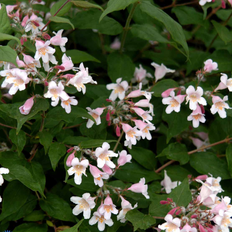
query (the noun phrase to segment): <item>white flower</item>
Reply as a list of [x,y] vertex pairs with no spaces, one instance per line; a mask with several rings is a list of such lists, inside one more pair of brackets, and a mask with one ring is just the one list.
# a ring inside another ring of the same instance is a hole
[[[104,107],[100,108],[100,107],[95,109],[91,109],[90,107],[85,108],[89,111],[88,113],[95,119],[96,125],[100,125],[101,123],[101,117],[100,117],[103,112],[105,108]],[[89,119],[88,120],[86,126],[87,128],[91,128],[93,126],[94,122],[93,120]]]
[[116,81],[116,84],[113,83],[109,84],[106,86],[108,90],[113,90],[110,95],[109,98],[110,100],[115,101],[118,96],[120,100],[123,100],[125,97],[125,92],[127,91],[128,87],[128,82],[126,81],[122,81],[122,78],[118,78]]
[[200,0],[199,4],[202,6],[203,6],[208,2],[212,2],[212,0]]
[[137,202],[134,206],[133,208],[132,205],[126,200],[121,196],[120,197],[122,201],[121,200],[121,205],[122,209],[121,210],[117,216],[117,220],[120,220],[121,223],[124,223],[126,221],[125,217],[127,212],[131,210],[132,210],[137,207]]
[[164,219],[166,220],[166,223],[161,224],[163,225],[158,225],[158,228],[162,230],[166,230],[166,232],[180,232],[181,220],[178,218],[174,218],[173,220],[173,216],[171,214],[167,214]]
[[187,119],[188,121],[192,121],[193,125],[194,128],[200,127],[199,126],[200,121],[201,123],[205,123],[206,120],[203,113],[202,113],[201,109],[199,105],[198,104],[196,110],[195,110],[189,115]]
[[173,91],[170,92],[170,97],[166,97],[162,99],[162,103],[166,105],[168,105],[165,111],[168,115],[169,114],[173,111],[178,112],[180,112],[181,103],[184,101],[185,97],[185,95],[179,95],[175,96],[175,92]]
[[134,184],[129,188],[127,189],[129,190],[136,193],[141,193],[146,197],[144,198],[148,199],[150,198],[148,194],[148,185],[145,185],[145,178],[141,178],[139,182],[139,183]]
[[139,128],[141,133],[141,136],[143,139],[148,138],[146,139],[151,140],[152,138],[152,137],[150,133],[151,130],[155,130],[156,129],[154,125],[151,123],[146,123],[140,120],[132,120],[135,122],[136,126],[137,127]]
[[74,177],[74,182],[78,185],[80,185],[82,181],[82,175],[83,173],[86,177],[87,176],[85,172],[86,172],[86,168],[88,167],[89,163],[90,162],[86,159],[83,160],[79,162],[79,159],[78,158],[74,158],[71,163],[72,167],[68,169],[68,174],[71,175],[75,174]]
[[111,168],[115,168],[115,164],[110,160],[110,157],[118,157],[118,154],[114,153],[115,152],[108,150],[110,149],[110,145],[106,142],[104,142],[102,146],[103,147],[98,147],[95,151],[95,155],[97,158],[97,166],[100,168],[102,168],[105,164],[109,166]]
[[91,193],[84,193],[82,196],[82,197],[83,198],[74,196],[69,199],[74,203],[78,205],[73,208],[72,212],[74,215],[78,215],[83,212],[83,215],[85,219],[89,219],[91,214],[91,208],[92,210],[95,206],[96,205],[94,201],[95,198],[91,197],[90,194]]
[[62,108],[64,108],[67,114],[68,112],[68,115],[71,111],[71,105],[77,105],[78,103],[78,102],[75,98],[74,96],[70,97],[69,96],[68,100],[63,100],[61,97],[61,104]]
[[136,142],[137,137],[141,136],[141,132],[139,130],[138,131],[136,127],[132,128],[129,124],[122,123],[122,128],[125,133],[126,140],[132,142],[130,143],[134,145],[138,142]]
[[113,224],[113,223],[112,219],[110,219],[106,220],[104,217],[104,215],[102,215],[98,212],[94,212],[93,215],[93,217],[89,220],[89,224],[92,225],[96,224],[98,221],[98,227],[99,231],[104,231],[105,229],[105,224],[109,226],[112,226]]
[[33,35],[37,35],[39,31],[40,30],[45,26],[42,21],[43,21],[43,19],[39,17],[38,17],[33,13],[29,19],[27,20],[25,28],[25,32],[33,31],[32,32]]
[[107,179],[109,178],[109,174],[102,172],[96,167],[92,165],[89,164],[90,168],[90,172],[94,178],[94,181],[95,185],[99,185],[97,186],[102,187],[104,183],[103,184],[103,179]]
[[224,232],[228,232],[230,231],[228,227],[232,227],[232,220],[231,218],[232,214],[227,212],[222,211],[224,210],[219,210],[219,214],[214,217],[213,220],[220,228],[220,231]]
[[167,73],[173,73],[176,71],[168,68],[163,64],[160,65],[153,62],[153,63],[150,64],[156,69],[155,71],[155,75],[154,73],[156,81],[156,82],[160,79],[162,79],[166,74]]
[[104,203],[105,204],[102,204],[99,208],[99,213],[104,215],[104,217],[107,221],[108,220],[111,218],[111,213],[116,214],[118,213],[118,210],[117,210],[115,205],[114,205],[112,200],[109,195],[105,198]]
[[218,111],[219,116],[222,118],[226,118],[227,116],[225,109],[230,109],[229,105],[226,103],[224,102],[228,100],[228,96],[224,96],[222,100],[219,96],[212,96],[212,100],[213,104],[210,109],[210,110],[212,114],[216,114]]
[[[209,73],[215,70],[218,70],[218,65],[215,61],[214,63],[212,59],[209,59],[205,61],[204,64],[204,71],[208,73]],[[205,1],[211,2],[211,0],[202,0]]]
[[0,170],[0,186],[2,186],[4,182],[4,178],[3,178],[2,174],[8,174],[9,173],[9,169],[7,168],[1,167]]
[[165,190],[168,195],[170,193],[172,189],[176,188],[177,186],[181,184],[181,182],[179,181],[174,181],[172,182],[170,177],[167,175],[167,171],[165,169],[164,172],[164,178],[161,182],[161,184]]
[[203,94],[203,90],[202,88],[198,86],[196,91],[195,89],[191,84],[187,89],[186,91],[187,95],[186,99],[187,101],[186,105],[190,100],[189,107],[192,110],[196,110],[197,106],[198,103],[203,105],[207,105],[207,104],[206,100],[202,97],[201,97]]
[[228,80],[228,76],[226,74],[222,73],[220,74],[222,75],[220,79],[221,81],[218,86],[215,90],[215,91],[228,88],[231,93],[232,89],[232,78],[229,78]]
[[62,37],[63,29],[59,30],[56,34],[55,32],[52,32],[56,35],[50,39],[50,43],[53,45],[61,46],[60,47],[61,51],[64,52],[66,51],[65,44],[66,44],[68,40],[67,37]]
[[52,106],[56,106],[57,105],[59,101],[59,97],[63,99],[63,101],[67,101],[70,97],[68,95],[64,90],[63,92],[64,88],[64,87],[61,81],[60,81],[57,86],[56,82],[53,81],[49,82],[48,88],[48,92],[44,94],[44,97],[47,98],[51,98],[52,102],[51,104]]

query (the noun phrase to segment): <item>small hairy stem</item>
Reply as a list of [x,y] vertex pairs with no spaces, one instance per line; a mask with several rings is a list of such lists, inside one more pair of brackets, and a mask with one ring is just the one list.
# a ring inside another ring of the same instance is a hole
[[118,139],[116,144],[113,150],[113,152],[115,152],[119,144],[121,139],[124,134],[124,132],[123,130],[119,138]]
[[67,127],[63,127],[64,131],[66,129],[69,129],[81,126],[83,123],[81,123],[79,124]]
[[1,126],[13,129],[17,129],[18,128],[14,127],[0,123],[0,127]]
[[[232,140],[232,136],[231,138],[226,138],[220,141],[204,146],[201,147],[201,148],[193,150],[189,152],[188,151],[188,155],[190,155],[197,152],[202,151],[208,148],[224,143],[227,143],[231,141]],[[156,170],[154,171],[157,173],[158,173],[168,166],[177,161],[173,160],[172,160],[166,163]]]
[[120,53],[124,52],[123,51],[124,46],[127,34],[129,29],[130,23],[134,13],[136,7],[139,3],[140,2],[135,2],[137,3],[134,3],[132,8],[127,19],[124,29],[121,42]]
[[166,9],[178,6],[182,6],[189,5],[199,2],[200,1],[196,0],[193,1],[180,4],[176,4],[176,0],[172,3],[173,4],[163,7],[159,8],[163,10]]
[[[69,2],[71,1],[69,0],[67,0],[57,11],[53,16],[56,16],[65,5]],[[49,20],[41,30],[42,31],[49,25],[51,21]]]

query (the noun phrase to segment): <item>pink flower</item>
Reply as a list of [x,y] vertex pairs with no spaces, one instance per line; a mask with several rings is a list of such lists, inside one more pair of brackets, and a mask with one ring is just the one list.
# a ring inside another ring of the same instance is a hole
[[138,69],[136,66],[134,74],[134,79],[133,77],[132,82],[143,82],[144,84],[148,82],[144,79],[147,77],[152,77],[150,73],[146,73],[148,72],[143,68],[141,64],[140,64]]
[[106,164],[102,167],[102,169],[103,171],[108,174],[111,175],[113,172],[110,167]]
[[[100,107],[95,109],[91,109],[90,107],[85,108],[89,111],[88,113],[95,119],[96,125],[100,125],[101,123],[101,117],[100,117],[103,112],[105,108],[104,107],[100,108]],[[93,120],[89,119],[88,118],[87,126],[86,124],[87,128],[91,128],[93,126],[94,122]]]
[[187,119],[188,121],[192,121],[193,125],[194,129],[195,128],[199,127],[200,122],[203,123],[205,123],[206,120],[203,113],[202,114],[201,108],[198,104],[196,109],[197,110],[195,110],[189,115]]
[[161,96],[164,98],[169,97],[171,92],[175,90],[177,88],[170,88],[166,90],[167,91],[162,92]]
[[[218,70],[218,65],[215,61],[214,63],[212,59],[209,59],[205,61],[204,64],[204,71],[208,73],[209,73],[215,70]],[[210,1],[211,3],[211,0]]]
[[151,130],[155,130],[156,129],[154,125],[150,123],[146,123],[140,120],[133,120],[135,123],[137,128],[139,128],[141,133],[141,137],[144,139],[147,138],[145,139],[151,140],[152,138],[151,134],[150,133]]
[[162,185],[168,195],[170,193],[172,189],[176,188],[177,186],[181,184],[181,182],[180,181],[176,181],[172,182],[170,177],[167,175],[167,171],[165,169],[164,172],[164,178],[161,182],[161,187]]
[[142,133],[135,128],[133,128],[128,124],[122,123],[122,128],[126,135],[126,140],[131,142],[131,144],[135,145],[136,143],[136,137],[140,136],[141,134]]
[[129,190],[136,193],[141,193],[147,198],[145,199],[149,199],[150,198],[147,191],[148,187],[149,186],[145,185],[145,178],[141,178],[139,182],[139,183],[134,184],[129,188],[127,189]]
[[156,82],[160,79],[162,79],[166,74],[167,73],[174,73],[175,71],[176,70],[172,70],[168,68],[163,64],[160,65],[153,62],[153,63],[150,64],[155,68],[155,76]]
[[181,220],[178,218],[174,218],[173,220],[173,216],[171,214],[167,214],[164,219],[165,219],[166,223],[161,224],[163,225],[158,225],[158,228],[162,230],[166,230],[166,232],[180,232]]
[[34,100],[34,96],[30,98],[26,100],[26,101],[20,108],[19,106],[20,113],[24,115],[28,115],[30,113],[32,106],[33,108]]
[[103,184],[103,179],[108,179],[109,177],[109,175],[103,172],[101,172],[98,168],[94,166],[89,164],[90,168],[90,172],[94,178],[94,181],[95,185],[99,185],[97,186],[102,187],[104,183]]
[[53,45],[60,46],[61,51],[64,52],[66,51],[65,44],[67,43],[68,39],[66,37],[62,37],[63,29],[59,30],[56,34],[55,32],[52,32],[56,35],[50,39],[50,43]]
[[62,62],[61,66],[65,67],[63,68],[65,69],[61,71],[60,69],[59,72],[63,72],[68,71],[73,69],[74,65],[72,61],[71,57],[67,57],[66,54],[63,54],[62,58]]
[[69,155],[67,159],[66,164],[69,168],[70,167],[73,165],[71,165],[72,161],[75,157],[75,151]]
[[181,232],[197,232],[197,229],[195,227],[191,227],[187,222],[185,225],[181,230]]
[[133,109],[137,115],[141,117],[143,120],[144,121],[148,123],[150,123],[150,121],[154,118],[147,112],[149,111],[144,111],[143,109],[135,107],[130,108]]
[[118,50],[120,49],[121,43],[119,39],[117,38],[115,38],[115,39],[111,45],[110,46],[111,49]]
[[107,221],[108,220],[111,218],[111,213],[116,214],[118,213],[118,210],[117,210],[115,205],[114,205],[112,200],[109,195],[105,198],[104,203],[105,204],[102,204],[99,208],[99,213],[104,215],[104,217]]
[[228,77],[226,74],[222,73],[220,74],[222,75],[220,79],[221,81],[218,86],[215,90],[215,91],[224,89],[228,88],[231,93],[232,89],[232,78],[227,79],[229,78]]
[[128,155],[126,150],[124,150],[120,152],[119,157],[117,163],[118,161],[118,166],[122,166],[127,163],[130,162],[131,162],[132,157],[129,153]]
[[219,96],[212,96],[212,100],[213,104],[210,109],[210,110],[212,114],[216,114],[218,111],[219,116],[222,118],[226,118],[227,116],[225,109],[230,109],[229,105],[226,103],[224,102],[228,100],[228,96],[224,96],[222,100]]
[[78,104],[78,101],[74,98],[76,97],[72,96],[70,97],[66,100],[63,100],[61,97],[61,107],[65,109],[65,110],[68,115],[71,111],[71,105],[75,105],[74,106]]

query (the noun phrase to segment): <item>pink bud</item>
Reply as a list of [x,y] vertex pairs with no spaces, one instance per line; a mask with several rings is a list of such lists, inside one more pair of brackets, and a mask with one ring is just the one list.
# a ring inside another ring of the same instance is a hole
[[67,153],[71,152],[74,148],[75,147],[72,147],[68,149],[67,152]]
[[23,19],[21,24],[24,28],[25,27],[27,22],[29,18],[29,16],[27,14]]
[[63,75],[61,76],[67,79],[70,79],[74,77],[76,75],[72,74],[65,74],[67,75]]
[[39,23],[35,21],[30,21],[37,27],[41,26],[40,25]]
[[20,113],[24,115],[28,115],[29,114],[34,103],[34,96],[28,99],[27,100],[24,104],[24,106],[23,104],[20,108],[19,106]]
[[206,230],[209,232],[213,232],[213,230],[207,227]]
[[174,208],[167,213],[173,215],[174,215],[177,209],[178,208]]
[[75,151],[69,155],[67,159],[66,164],[68,167],[73,166],[71,164],[73,159],[75,158]]
[[46,33],[43,33],[42,35],[44,39],[49,40],[51,39],[51,36]]
[[205,110],[203,105],[200,105],[200,107],[203,115],[204,113],[205,115]]
[[104,172],[110,175],[113,173],[113,172],[108,165],[105,164],[102,169],[103,169]]
[[164,98],[169,97],[171,91],[175,90],[177,88],[170,88],[168,89],[161,94],[162,97]]
[[116,129],[116,134],[119,138],[121,134],[120,129],[120,128],[117,124]]
[[112,100],[108,99],[105,100],[108,102],[112,102]]
[[58,65],[53,68],[58,69],[63,71],[64,69],[65,71],[65,67],[60,65]]
[[47,81],[44,81],[45,86],[48,86],[49,85]]
[[108,111],[106,115],[106,121],[110,121],[110,111]]
[[224,10],[226,8],[226,4],[224,0],[221,0],[221,6]]
[[161,199],[160,204],[164,205],[170,203],[167,201],[162,200]]
[[206,175],[201,175],[197,177],[194,179],[205,180],[209,177]]
[[197,218],[197,215],[192,215],[191,218]]
[[200,232],[205,232],[205,231],[204,227],[200,224],[199,225],[198,223]]
[[176,215],[179,215],[182,211],[183,210],[178,210],[176,213]]
[[172,202],[174,201],[170,198],[167,198],[167,201]]
[[108,121],[107,125],[110,126],[111,125],[111,121]]

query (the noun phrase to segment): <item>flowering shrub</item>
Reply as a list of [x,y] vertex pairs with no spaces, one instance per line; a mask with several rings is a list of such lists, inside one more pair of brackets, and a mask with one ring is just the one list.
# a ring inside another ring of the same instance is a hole
[[29,232],[63,231],[67,232],[106,231],[125,231],[208,232],[228,232],[232,226],[231,184],[232,172],[232,118],[231,103],[232,79],[230,75],[232,68],[231,30],[232,24],[231,1],[219,0],[182,1],[122,0],[90,0],[28,1],[2,0],[0,7],[0,78],[1,82],[0,125],[1,132],[0,155],[0,178],[2,211],[0,217],[0,231]]

